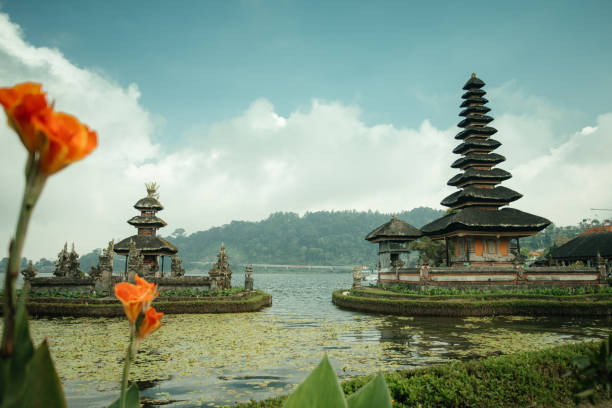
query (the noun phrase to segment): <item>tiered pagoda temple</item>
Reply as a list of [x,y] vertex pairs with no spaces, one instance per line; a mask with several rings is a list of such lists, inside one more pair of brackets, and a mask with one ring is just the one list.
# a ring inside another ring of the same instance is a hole
[[155,235],[158,229],[167,225],[165,221],[156,216],[157,212],[164,208],[158,200],[159,197],[157,192],[158,186],[155,182],[146,184],[147,192],[147,196],[137,201],[134,208],[140,211],[140,215],[135,216],[126,222],[137,228],[138,233],[121,241],[114,245],[114,252],[120,255],[126,256],[126,265],[130,247],[130,241],[133,241],[136,247],[143,256],[143,263],[153,271],[157,272],[159,269],[159,257],[162,257],[162,275],[163,273],[163,257],[172,255],[177,253],[178,249],[171,243]]
[[511,265],[515,257],[514,250],[518,253],[520,249],[519,238],[536,234],[551,223],[547,219],[511,208],[505,207],[523,196],[520,193],[500,185],[502,181],[512,178],[510,173],[496,166],[505,160],[504,156],[492,152],[502,144],[491,137],[498,131],[488,124],[494,120],[487,114],[490,110],[486,105],[488,100],[484,98],[486,93],[482,88],[486,84],[473,73],[462,89],[466,91],[462,96],[460,116],[465,118],[457,124],[462,130],[454,137],[462,142],[452,152],[462,156],[450,166],[462,171],[449,180],[447,184],[460,189],[446,198],[440,204],[451,208],[445,216],[422,227],[422,232],[433,239],[444,239],[446,244],[446,260],[448,266],[469,265]]

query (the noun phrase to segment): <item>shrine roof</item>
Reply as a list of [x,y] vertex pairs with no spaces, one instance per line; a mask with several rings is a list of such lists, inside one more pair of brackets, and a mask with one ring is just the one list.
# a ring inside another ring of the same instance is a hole
[[470,97],[470,98],[463,101],[460,105],[461,108],[464,108],[469,107],[470,104],[483,105],[489,102],[486,98],[476,97]]
[[453,151],[453,153],[460,154],[471,148],[477,148],[493,150],[502,145],[500,142],[494,139],[488,139],[470,138],[456,147]]
[[411,225],[393,216],[390,221],[378,227],[369,233],[364,239],[369,241],[374,242],[389,240],[415,240],[423,235],[422,231]]
[[494,168],[490,170],[480,170],[469,168],[465,172],[457,174],[446,183],[451,186],[456,186],[470,180],[496,181],[500,181],[506,180],[512,177],[511,173],[499,168]]
[[454,193],[445,198],[441,203],[443,206],[453,207],[470,202],[476,202],[491,203],[489,202],[508,203],[519,199],[523,196],[514,190],[501,186],[497,186],[493,188],[480,188],[472,186],[468,186]]
[[460,230],[479,232],[534,232],[542,230],[550,224],[550,220],[511,208],[505,208],[498,210],[489,210],[471,207],[455,211],[436,220],[422,227],[421,230],[427,235],[438,235]]
[[477,78],[475,74],[472,74],[472,75],[465,84],[462,89],[465,90],[477,89],[482,88],[485,84],[481,79]]
[[562,245],[551,250],[551,255],[553,259],[560,259],[593,258],[597,257],[598,252],[604,258],[612,258],[612,231],[603,230],[603,231],[584,234],[579,235],[573,239]]
[[469,165],[473,165],[477,164],[488,165],[492,166],[500,163],[505,161],[505,157],[499,154],[495,153],[470,153],[454,161],[451,165],[452,168],[463,168]]
[[479,124],[487,124],[494,120],[491,116],[478,114],[471,114],[457,124],[458,127],[465,128],[470,126],[474,124],[478,124],[475,126],[483,126]]
[[141,199],[137,201],[133,208],[135,208],[139,210],[156,210],[158,211],[163,209],[164,208],[161,204],[157,199],[153,197],[148,196],[146,197]]
[[127,221],[129,224],[137,227],[141,226],[146,227],[152,227],[156,226],[159,227],[163,227],[167,225],[165,221],[160,218],[156,216],[145,216],[139,215],[133,217]]
[[141,250],[144,254],[150,253],[162,255],[171,255],[178,252],[178,248],[166,240],[156,236],[148,235],[134,235],[119,242],[114,245],[114,249],[115,253],[124,255],[128,253],[130,240],[133,240],[137,249]]
[[481,114],[485,114],[491,111],[492,110],[488,107],[484,106],[472,106],[466,108],[460,112],[459,116],[465,117],[469,114],[476,113]]
[[496,133],[497,131],[495,128],[487,126],[472,126],[474,127],[469,127],[458,133],[455,137],[455,139],[464,139],[468,137],[473,135],[480,136],[484,136],[484,137],[492,135]]

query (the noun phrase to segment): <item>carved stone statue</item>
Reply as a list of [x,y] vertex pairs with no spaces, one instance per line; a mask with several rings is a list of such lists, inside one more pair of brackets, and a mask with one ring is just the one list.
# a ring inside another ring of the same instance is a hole
[[245,268],[245,290],[248,291],[252,291],[253,289],[253,283],[254,281],[252,276],[253,270],[253,266],[249,264]]
[[222,243],[220,252],[217,255],[217,262],[213,266],[209,272],[209,276],[214,279],[218,282],[218,287],[220,290],[227,289],[231,288],[231,278],[232,272],[230,268],[229,262],[229,258],[225,251],[225,245]]
[[113,264],[114,252],[113,250],[114,242],[115,241],[111,240],[107,248],[102,250],[101,254],[99,255],[98,262],[97,266],[92,266],[89,272],[89,274],[94,280],[101,279],[104,273],[108,271],[112,276]]
[[69,266],[69,255],[67,247],[67,241],[62,250],[58,254],[58,258],[55,264],[55,268],[53,273],[55,277],[64,277],[68,276]]
[[80,264],[78,260],[79,256],[75,249],[73,242],[71,251],[68,256],[68,275],[70,278],[79,279],[84,277],[84,273],[80,268]]
[[362,286],[361,283],[364,278],[364,274],[362,272],[362,268],[359,266],[355,266],[353,269],[353,283],[352,287],[354,288],[358,288]]
[[24,280],[28,280],[32,279],[38,274],[38,270],[34,267],[32,261],[30,261],[25,269],[22,270],[21,273],[24,278]]
[[181,277],[185,275],[185,270],[182,265],[182,262],[178,256],[179,255],[173,254],[171,257],[171,276],[174,277]]
[[151,272],[149,268],[145,268],[144,261],[144,257],[139,249],[137,249],[135,244],[133,240],[130,240],[128,256],[128,264],[127,268],[128,272],[128,282],[135,282],[135,275],[137,274],[142,277],[150,278]]

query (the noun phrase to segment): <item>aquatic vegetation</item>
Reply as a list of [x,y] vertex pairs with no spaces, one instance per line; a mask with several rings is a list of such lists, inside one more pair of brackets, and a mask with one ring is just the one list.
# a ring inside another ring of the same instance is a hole
[[[489,319],[458,319],[408,318],[371,315],[358,315],[345,319],[316,319],[294,315],[277,315],[262,312],[250,314],[164,315],[164,327],[152,337],[143,340],[137,360],[130,368],[130,379],[137,382],[143,396],[157,398],[152,389],[147,390],[145,385],[156,383],[155,391],[176,390],[176,385],[189,390],[179,396],[193,402],[211,403],[215,406],[290,393],[316,366],[323,353],[327,353],[332,365],[343,379],[380,372],[426,366],[456,360],[526,350],[582,340],[582,327],[575,322],[564,331],[546,329],[543,323],[531,320],[515,322],[504,317]],[[85,392],[112,396],[121,372],[121,358],[127,338],[124,318],[63,318],[59,319],[38,319],[31,322],[33,337],[38,340],[48,336],[58,372],[69,394]],[[600,337],[605,324],[594,322],[591,337]],[[456,323],[470,324],[474,327],[456,328]],[[492,329],[493,335],[485,334]]]

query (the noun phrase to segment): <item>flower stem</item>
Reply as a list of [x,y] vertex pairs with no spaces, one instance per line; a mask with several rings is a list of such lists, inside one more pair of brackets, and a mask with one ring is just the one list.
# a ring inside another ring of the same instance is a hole
[[129,373],[130,365],[133,358],[134,344],[134,340],[133,329],[130,335],[130,339],[127,351],[123,369],[121,385],[120,402],[120,408],[127,408],[127,389]]
[[26,171],[26,184],[16,229],[15,236],[11,241],[9,248],[9,259],[5,276],[4,295],[4,327],[0,355],[7,357],[12,355],[14,348],[15,326],[15,284],[17,279],[23,247],[30,218],[34,207],[43,189],[47,176],[38,171],[38,161],[30,157]]

